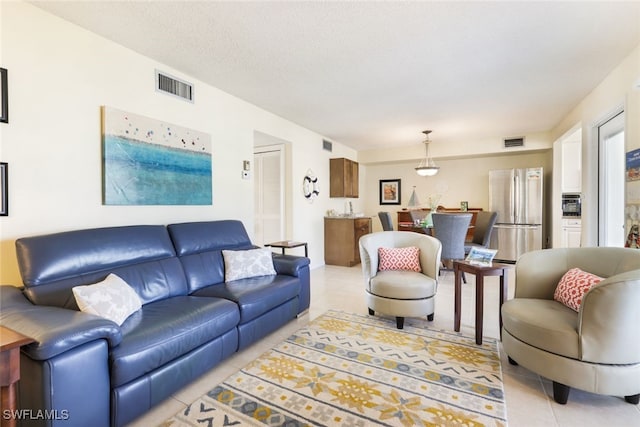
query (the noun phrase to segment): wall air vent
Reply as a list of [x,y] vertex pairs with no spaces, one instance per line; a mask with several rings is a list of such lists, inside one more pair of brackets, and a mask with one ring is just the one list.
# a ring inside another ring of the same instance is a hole
[[325,150],[331,152],[332,152],[332,142],[325,140],[323,140],[322,145],[323,150]]
[[509,148],[520,147],[524,146],[524,137],[516,137],[512,138],[505,138],[504,141],[504,148]]
[[156,87],[156,91],[175,96],[193,103],[193,85],[189,83],[168,75],[168,74],[156,70],[155,75]]

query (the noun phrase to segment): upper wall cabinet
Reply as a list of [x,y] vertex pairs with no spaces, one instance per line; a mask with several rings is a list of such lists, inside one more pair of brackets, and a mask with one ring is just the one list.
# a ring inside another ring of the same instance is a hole
[[359,198],[359,168],[357,162],[344,158],[335,158],[330,160],[330,197],[342,197]]
[[561,186],[561,191],[564,193],[581,193],[582,172],[581,169],[582,164],[581,147],[581,141],[569,140],[562,142],[562,155]]

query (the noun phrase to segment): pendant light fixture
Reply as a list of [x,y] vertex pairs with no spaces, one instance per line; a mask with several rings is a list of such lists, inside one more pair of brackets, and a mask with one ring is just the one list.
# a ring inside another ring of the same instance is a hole
[[433,176],[437,174],[440,169],[429,155],[429,146],[430,142],[429,135],[432,131],[430,130],[426,130],[422,132],[426,135],[426,139],[422,142],[425,144],[425,151],[426,157],[421,162],[418,167],[415,168],[417,174],[421,176]]

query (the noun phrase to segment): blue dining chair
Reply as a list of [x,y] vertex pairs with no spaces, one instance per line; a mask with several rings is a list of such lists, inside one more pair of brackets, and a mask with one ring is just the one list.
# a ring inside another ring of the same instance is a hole
[[391,214],[388,212],[380,211],[382,212],[378,212],[379,219],[380,219],[383,230],[384,231],[393,231],[393,224]]
[[[465,239],[472,217],[471,213],[462,214],[446,213],[432,213],[433,229],[433,236],[440,240],[442,247],[442,253],[441,258],[444,270],[451,270],[453,266],[449,267],[449,263],[455,260],[463,260],[465,257]],[[463,280],[466,284],[466,279],[463,274]]]

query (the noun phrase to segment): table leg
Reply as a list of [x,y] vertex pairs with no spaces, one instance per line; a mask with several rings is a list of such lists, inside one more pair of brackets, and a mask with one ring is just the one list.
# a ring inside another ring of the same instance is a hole
[[500,337],[502,340],[502,327],[503,325],[501,308],[506,298],[508,291],[508,282],[505,269],[503,269],[500,278],[500,296],[499,315],[499,319]]
[[[1,402],[3,410],[16,410],[17,407],[16,388],[17,383],[13,383],[9,385],[1,387]],[[17,426],[17,419],[12,416],[5,417],[3,413],[0,423],[0,427],[13,427]]]
[[308,247],[306,242],[304,245],[305,253],[305,257],[309,258],[308,257]]
[[454,265],[454,320],[454,329],[456,332],[460,332],[461,314],[461,272],[454,263]]
[[484,280],[484,276],[481,272],[477,274],[475,279],[476,283],[476,308],[475,331],[475,338],[478,345],[482,344],[483,326],[483,310]]
[[[17,410],[17,385],[20,375],[20,348],[16,347],[0,353],[0,402],[2,410]],[[13,427],[17,425],[17,419],[10,416],[5,418],[4,413],[0,418],[0,427]]]

